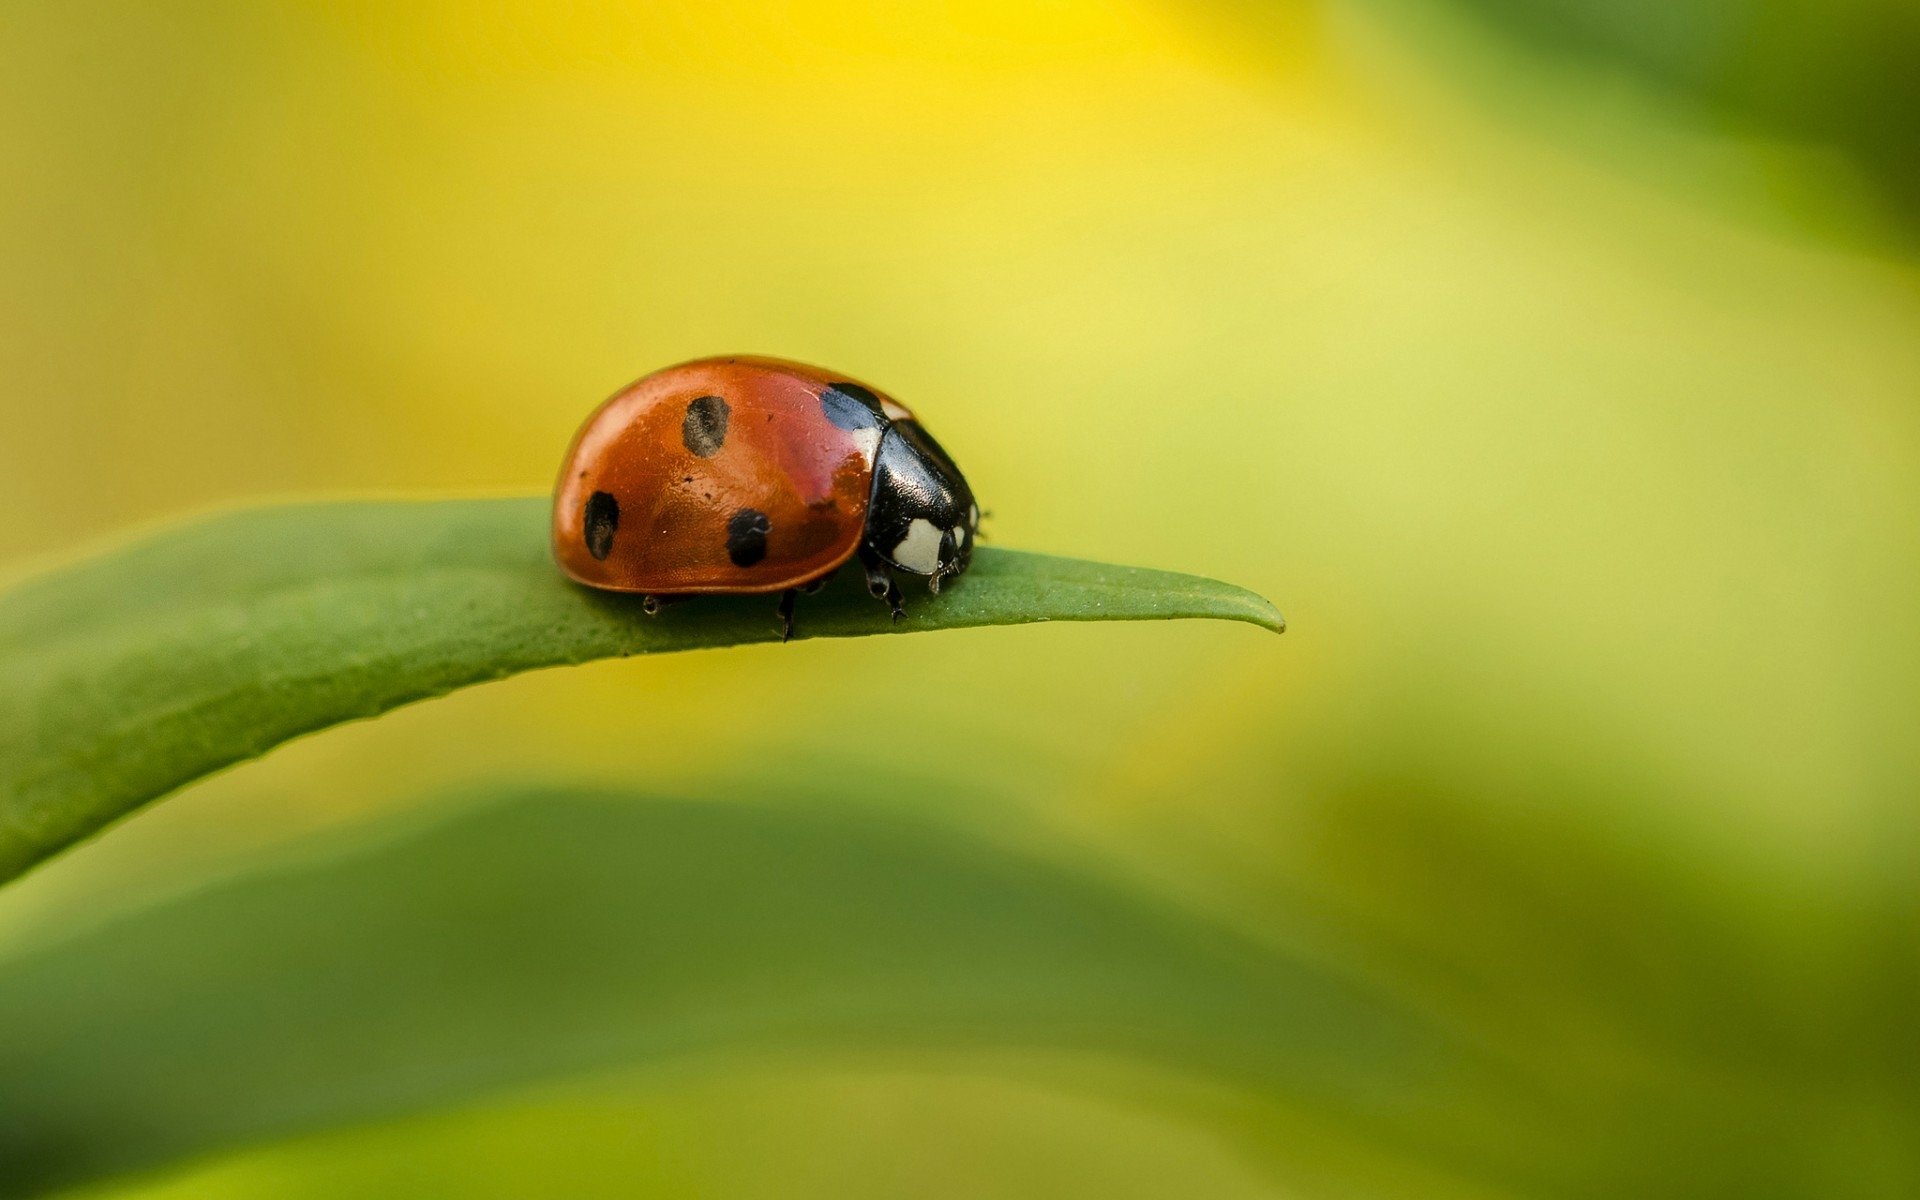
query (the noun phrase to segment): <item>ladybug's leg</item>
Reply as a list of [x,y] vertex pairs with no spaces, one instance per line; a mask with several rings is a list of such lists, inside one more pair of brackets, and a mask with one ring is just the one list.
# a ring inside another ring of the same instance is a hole
[[793,617],[796,599],[800,592],[798,588],[790,588],[783,591],[778,602],[777,612],[782,624],[782,632],[781,641],[784,643],[790,640],[794,626]]
[[865,575],[867,587],[871,595],[876,598],[885,598],[892,584],[890,570],[880,558],[866,547],[862,546],[859,555]]
[[874,597],[886,600],[890,608],[893,620],[897,621],[905,615],[902,592],[894,578],[890,567],[875,554],[863,546],[860,555],[869,591]]
[[830,571],[825,575],[783,592],[779,601],[777,611],[782,623],[782,643],[790,640],[794,629],[793,616],[798,595],[815,595],[824,588],[834,573]]

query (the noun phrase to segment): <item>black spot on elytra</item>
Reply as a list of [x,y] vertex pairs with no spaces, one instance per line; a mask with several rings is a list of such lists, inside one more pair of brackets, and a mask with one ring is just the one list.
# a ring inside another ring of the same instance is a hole
[[730,559],[735,565],[743,568],[753,566],[765,557],[767,548],[767,536],[770,531],[770,521],[766,514],[751,508],[741,508],[734,513],[728,522],[727,551]]
[[722,448],[727,434],[730,412],[727,402],[719,396],[707,395],[696,398],[689,403],[683,423],[683,442],[688,450],[699,457],[711,457]]
[[604,560],[611,551],[619,521],[619,505],[614,496],[607,492],[597,491],[590,496],[585,506],[583,527],[585,544],[591,556],[596,560]]
[[887,423],[880,400],[872,391],[858,384],[847,382],[830,384],[821,394],[822,410],[829,421],[838,428],[850,431],[884,427]]

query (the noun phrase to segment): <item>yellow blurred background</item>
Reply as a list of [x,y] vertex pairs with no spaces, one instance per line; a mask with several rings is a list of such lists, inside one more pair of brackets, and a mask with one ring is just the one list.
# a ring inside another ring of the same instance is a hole
[[[1627,1158],[1692,1167],[1765,1149],[1780,1195],[1900,1195],[1920,1186],[1920,1060],[1910,1028],[1920,964],[1915,730],[1920,727],[1920,312],[1911,79],[1920,29],[1897,2],[1642,5],[1492,0],[567,3],[5,4],[0,26],[0,564],[21,574],[148,523],[207,507],[298,495],[541,492],[577,422],[605,395],[656,366],[714,352],[780,354],[853,372],[907,399],[965,467],[999,544],[1209,574],[1261,590],[1289,615],[1284,639],[1213,623],[1018,628],[690,654],[527,675],[299,742],[169,799],[0,894],[0,960],[466,784],[504,778],[610,783],[713,802],[831,792],[920,811],[1019,846],[1082,848],[1149,893],[1387,985],[1510,1059],[1531,1090],[1576,1101],[1592,1159],[1558,1164],[1569,1194],[1611,1194]],[[740,1054],[478,1098],[467,1107],[246,1150],[99,1195],[1277,1196],[1515,1194],[1398,1148],[1277,1132],[1214,1081],[1039,1052],[1016,1056]]]

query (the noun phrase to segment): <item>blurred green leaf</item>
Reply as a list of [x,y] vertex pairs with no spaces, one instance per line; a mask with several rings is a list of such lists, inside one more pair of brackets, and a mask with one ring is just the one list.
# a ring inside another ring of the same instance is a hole
[[[772,596],[702,598],[645,617],[635,598],[594,593],[567,583],[547,557],[547,501],[531,497],[469,501],[331,503],[244,511],[177,529],[21,586],[0,599],[0,882],[177,786],[304,733],[515,672],[606,657],[778,640]],[[970,572],[940,595],[912,597],[907,618],[895,624],[846,571],[824,594],[803,599],[795,636],[840,636],[1041,622],[1214,617],[1284,628],[1274,607],[1248,591],[1198,577],[982,548]]]
[[[1734,130],[1825,143],[1842,150],[1882,183],[1910,221],[1920,214],[1920,129],[1913,116],[1920,105],[1920,7],[1904,0],[1465,0],[1446,2],[1475,13],[1541,53],[1597,63],[1632,74],[1681,99]],[[1386,11],[1396,12],[1405,0],[1387,0]]]
[[[1017,852],[962,830],[914,822],[879,807],[666,802],[594,791],[520,790],[425,829],[414,816],[328,854],[303,845],[253,872],[0,963],[0,1195],[24,1195],[304,1131],[379,1119],[542,1078],[725,1048],[848,1051],[1055,1049],[1123,1056],[1280,1100],[1321,1124],[1309,1143],[1324,1149],[1328,1127],[1368,1133],[1375,1155],[1409,1150],[1406,1130],[1421,1131],[1424,1155],[1461,1160],[1487,1074],[1474,1052],[1395,1002],[1313,959],[1277,950],[1081,863]],[[1499,1141],[1539,1150],[1515,1125]]]

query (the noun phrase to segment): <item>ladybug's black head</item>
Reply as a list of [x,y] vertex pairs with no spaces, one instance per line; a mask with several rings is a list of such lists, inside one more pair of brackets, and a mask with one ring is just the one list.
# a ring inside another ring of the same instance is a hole
[[930,577],[930,589],[938,593],[942,579],[963,572],[970,562],[979,513],[969,486],[949,456],[915,420],[893,421],[886,429],[879,444],[865,536],[867,550],[896,569]]

